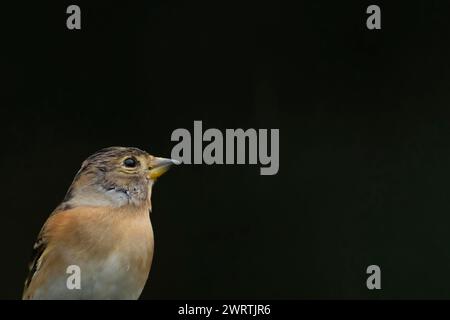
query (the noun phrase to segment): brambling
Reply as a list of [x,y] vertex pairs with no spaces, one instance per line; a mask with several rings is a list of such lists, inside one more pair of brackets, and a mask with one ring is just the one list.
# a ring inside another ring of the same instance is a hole
[[[165,173],[172,164],[180,164],[175,160],[155,157],[137,148],[119,147],[110,147],[99,151],[86,159],[74,179],[63,201],[51,214],[45,223],[34,246],[34,258],[30,265],[29,275],[25,282],[23,299],[138,299],[147,280],[152,261],[154,244],[152,227],[150,218],[152,186],[158,177]],[[75,288],[68,286],[67,280],[70,275],[67,270],[71,265],[79,268],[79,286]]]

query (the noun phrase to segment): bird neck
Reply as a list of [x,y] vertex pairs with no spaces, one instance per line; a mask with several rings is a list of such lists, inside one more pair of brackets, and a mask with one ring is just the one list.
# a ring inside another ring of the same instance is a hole
[[59,207],[61,209],[66,210],[70,208],[83,207],[108,207],[117,208],[129,206],[138,208],[139,209],[151,210],[151,186],[148,187],[148,191],[143,194],[142,193],[136,194],[129,190],[122,188],[112,188],[106,189],[98,185],[86,185],[82,187],[71,186],[64,200]]

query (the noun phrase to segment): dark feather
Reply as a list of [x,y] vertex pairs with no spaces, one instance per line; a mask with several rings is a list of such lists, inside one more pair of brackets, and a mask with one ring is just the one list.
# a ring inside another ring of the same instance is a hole
[[32,255],[32,259],[29,265],[29,272],[27,277],[25,281],[25,286],[24,291],[26,291],[38,268],[38,263],[40,258],[46,247],[46,243],[42,237],[39,237],[37,241],[35,243],[33,247]]

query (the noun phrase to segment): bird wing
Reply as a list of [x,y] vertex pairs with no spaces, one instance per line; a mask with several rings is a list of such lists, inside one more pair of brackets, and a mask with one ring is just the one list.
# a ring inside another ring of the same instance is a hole
[[47,243],[46,230],[47,222],[41,230],[35,243],[33,247],[31,263],[30,261],[29,266],[29,270],[28,275],[25,281],[24,289],[22,298],[24,299],[28,298],[29,294],[28,295],[28,290],[32,281],[38,272],[41,264],[44,253],[47,247]]
[[59,272],[59,268],[54,268],[62,262],[59,255],[55,254],[55,249],[67,245],[67,241],[77,243],[77,238],[70,231],[77,231],[72,228],[66,228],[73,225],[73,223],[81,213],[88,214],[96,217],[98,212],[104,211],[104,208],[98,208],[94,209],[85,207],[72,208],[67,206],[60,205],[49,217],[42,228],[36,241],[33,247],[33,257],[29,266],[29,272],[26,279],[22,299],[29,299],[33,298],[36,288],[42,287],[47,280],[53,276],[55,272]]
[[38,272],[42,262],[44,255],[45,250],[46,252],[48,242],[47,231],[48,222],[55,214],[64,212],[64,208],[63,203],[55,209],[51,214],[46,222],[42,228],[33,247],[32,254],[32,258],[29,264],[29,271],[25,281],[23,294],[22,298],[25,299],[29,297],[29,288],[32,281]]

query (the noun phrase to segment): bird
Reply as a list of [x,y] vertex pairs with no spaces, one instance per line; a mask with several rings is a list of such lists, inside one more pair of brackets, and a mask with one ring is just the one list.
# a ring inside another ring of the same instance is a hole
[[[139,298],[147,281],[153,258],[154,243],[153,230],[150,218],[152,188],[156,180],[174,164],[181,164],[176,160],[152,156],[146,152],[134,147],[109,147],[100,150],[90,156],[83,162],[63,200],[50,215],[44,224],[33,247],[33,256],[25,283],[22,300],[135,300]],[[72,274],[67,272],[72,265],[79,269],[79,286],[69,285],[68,277]]]

